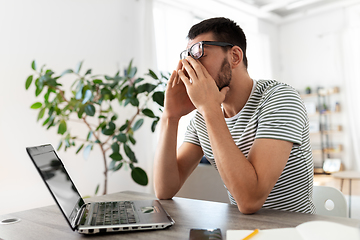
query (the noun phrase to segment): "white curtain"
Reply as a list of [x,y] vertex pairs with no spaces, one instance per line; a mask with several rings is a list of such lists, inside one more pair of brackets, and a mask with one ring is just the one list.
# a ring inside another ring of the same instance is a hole
[[142,72],[147,72],[148,69],[157,70],[157,56],[156,52],[155,31],[154,25],[153,8],[153,0],[141,0],[141,7],[139,16],[140,18],[140,27],[138,30],[140,39],[142,39],[140,47],[141,53],[140,65],[145,67]]
[[346,11],[347,19],[348,20],[347,27],[343,34],[343,46],[344,72],[346,104],[347,111],[348,127],[347,125],[350,135],[350,139],[352,154],[350,154],[352,166],[348,166],[348,168],[360,170],[360,96],[359,92],[360,88],[360,4],[356,7],[353,6]]

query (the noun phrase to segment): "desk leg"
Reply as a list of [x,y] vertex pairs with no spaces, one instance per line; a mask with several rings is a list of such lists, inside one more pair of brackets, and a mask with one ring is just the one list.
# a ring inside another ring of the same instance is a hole
[[351,218],[351,187],[352,179],[349,179],[349,218]]
[[341,183],[340,190],[342,193],[344,179],[341,179]]

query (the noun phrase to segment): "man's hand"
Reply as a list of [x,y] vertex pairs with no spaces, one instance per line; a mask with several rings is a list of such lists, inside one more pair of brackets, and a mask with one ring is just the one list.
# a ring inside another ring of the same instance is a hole
[[179,61],[178,65],[176,70],[174,70],[168,82],[166,91],[165,93],[164,112],[168,118],[180,119],[183,116],[189,113],[195,109],[195,107],[189,98],[189,97],[184,84],[179,77],[178,72],[183,66],[181,61]]
[[[205,111],[220,107],[225,99],[226,94],[229,89],[228,87],[224,87],[220,92],[214,80],[203,65],[197,60],[196,60],[191,57],[187,57],[186,59],[182,60],[183,68],[178,70],[178,75],[183,83],[185,84],[187,93],[190,99],[193,104],[198,110],[202,115]],[[188,76],[186,76],[185,71],[187,72]]]

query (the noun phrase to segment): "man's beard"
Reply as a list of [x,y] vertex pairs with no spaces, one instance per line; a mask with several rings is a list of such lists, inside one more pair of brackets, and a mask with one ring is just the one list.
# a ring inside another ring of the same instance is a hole
[[216,83],[219,90],[219,91],[223,88],[229,86],[230,82],[231,82],[232,74],[231,67],[229,62],[225,57],[222,63],[221,68],[221,69],[218,75]]

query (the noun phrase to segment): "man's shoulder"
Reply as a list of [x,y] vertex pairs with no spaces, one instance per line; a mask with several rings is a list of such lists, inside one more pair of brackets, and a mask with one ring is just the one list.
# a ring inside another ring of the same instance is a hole
[[256,89],[258,93],[264,96],[264,95],[268,95],[273,93],[274,92],[284,91],[292,93],[296,95],[298,94],[296,90],[291,86],[285,83],[280,82],[276,80],[257,80],[257,84]]

